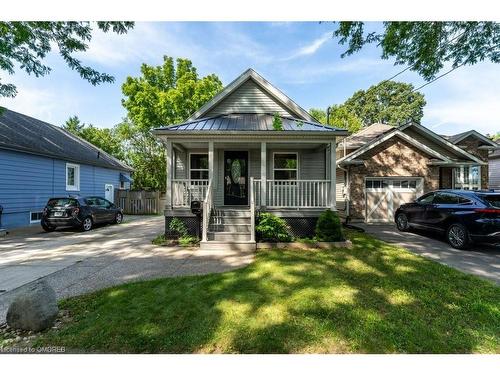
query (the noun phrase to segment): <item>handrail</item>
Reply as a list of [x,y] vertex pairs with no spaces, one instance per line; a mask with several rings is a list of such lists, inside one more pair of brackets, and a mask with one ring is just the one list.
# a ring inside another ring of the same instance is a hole
[[212,180],[210,179],[205,197],[203,201],[203,208],[202,217],[203,215],[202,224],[202,241],[206,242],[208,239],[208,229],[211,212],[213,204],[212,199]]
[[203,200],[206,195],[206,191],[209,181],[210,180],[204,179],[172,179],[172,187],[171,185],[172,193],[172,205],[175,207],[190,207],[191,201],[196,200]]
[[252,176],[250,179],[250,203],[251,223],[251,236],[250,240],[255,243],[255,204],[254,183],[254,179]]

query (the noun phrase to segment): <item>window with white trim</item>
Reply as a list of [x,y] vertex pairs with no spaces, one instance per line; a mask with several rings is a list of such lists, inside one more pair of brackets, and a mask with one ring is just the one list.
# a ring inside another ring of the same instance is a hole
[[80,189],[80,167],[78,164],[66,163],[66,190],[69,191],[79,191]]
[[462,166],[454,168],[454,189],[473,190],[480,190],[481,186],[480,179],[480,166],[476,165],[472,165],[468,166]]
[[37,211],[35,212],[30,212],[30,223],[39,223],[41,220],[43,212],[41,211]]
[[298,154],[290,152],[274,153],[273,158],[273,176],[274,180],[297,180],[298,176]]
[[209,171],[208,154],[204,153],[205,154],[200,154],[190,153],[190,179],[195,180],[203,179],[208,180],[209,176]]

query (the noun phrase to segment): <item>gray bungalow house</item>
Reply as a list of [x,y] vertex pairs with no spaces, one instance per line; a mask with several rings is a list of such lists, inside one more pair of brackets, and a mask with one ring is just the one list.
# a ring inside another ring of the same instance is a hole
[[[167,183],[165,217],[167,236],[170,222],[174,217],[181,219],[193,230],[196,224],[196,217],[191,213],[190,205],[193,200],[203,201],[202,247],[217,247],[225,243],[238,244],[242,248],[255,246],[255,211],[270,211],[286,220],[296,235],[310,234],[320,213],[328,208],[336,209],[336,151],[337,137],[347,136],[347,130],[322,125],[295,102],[253,70],[249,68],[183,123],[155,129],[154,134],[165,144],[167,159]],[[276,121],[280,124],[280,128],[276,129]]]

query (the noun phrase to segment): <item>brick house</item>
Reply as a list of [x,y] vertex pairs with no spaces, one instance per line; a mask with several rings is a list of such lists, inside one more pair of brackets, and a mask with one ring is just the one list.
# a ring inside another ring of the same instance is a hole
[[442,136],[419,124],[412,123],[398,127],[382,124],[374,124],[344,139],[337,147],[337,208],[343,216],[348,216],[354,221],[379,222],[393,222],[393,214],[399,205],[412,200],[422,194],[435,189],[467,189],[476,190],[488,188],[488,154],[499,146],[475,130],[451,136]]

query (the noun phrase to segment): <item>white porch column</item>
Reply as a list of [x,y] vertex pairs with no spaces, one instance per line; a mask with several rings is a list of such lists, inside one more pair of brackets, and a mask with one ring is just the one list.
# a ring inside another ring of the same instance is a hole
[[166,185],[166,208],[168,209],[172,208],[172,190],[173,168],[173,152],[172,141],[167,139],[166,144],[166,172],[167,176]]
[[330,206],[332,210],[336,210],[336,142],[335,140],[330,142]]
[[208,144],[208,153],[209,173],[209,181],[212,181],[212,185],[213,185],[214,167],[214,143],[213,141],[209,141]]
[[267,195],[267,191],[266,193],[267,187],[267,146],[266,142],[261,142],[261,180],[260,203],[261,207],[265,207],[267,203],[266,201]]

